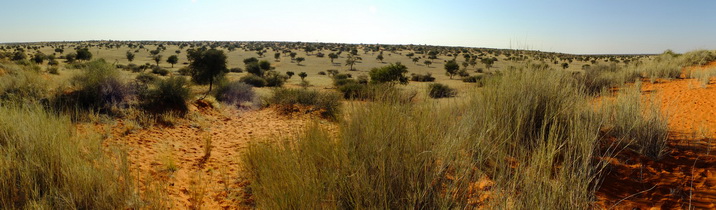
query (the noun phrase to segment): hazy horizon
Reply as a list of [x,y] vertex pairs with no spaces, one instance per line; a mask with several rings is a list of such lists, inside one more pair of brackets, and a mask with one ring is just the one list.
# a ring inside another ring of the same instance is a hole
[[63,2],[43,0],[5,2],[5,8],[18,8],[0,14],[0,18],[11,21],[1,21],[0,43],[56,41],[112,40],[205,41],[267,41],[384,44],[402,44],[454,46],[534,50],[575,54],[654,54],[669,49],[680,52],[702,49],[716,49],[716,28],[708,26],[716,20],[710,10],[716,7],[716,2],[706,1],[670,2],[636,0],[624,2],[614,0],[594,2],[562,1],[451,1],[434,2],[401,0],[388,2],[375,0],[351,1],[310,0],[302,1],[252,1],[208,0],[98,1],[80,0]]

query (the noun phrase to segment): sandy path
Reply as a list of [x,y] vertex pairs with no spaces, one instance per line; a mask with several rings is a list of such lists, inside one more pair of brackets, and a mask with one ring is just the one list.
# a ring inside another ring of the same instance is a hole
[[[138,179],[143,198],[157,205],[162,205],[167,208],[176,209],[198,208],[207,209],[234,209],[241,206],[242,198],[239,161],[238,155],[241,149],[246,148],[250,141],[264,139],[287,138],[298,134],[316,117],[309,115],[282,116],[271,108],[252,111],[224,110],[222,114],[213,110],[204,110],[192,120],[181,120],[173,127],[156,126],[146,130],[140,130],[125,135],[125,122],[119,121],[112,129],[112,136],[106,141],[106,145],[125,145],[128,150],[130,165]],[[205,144],[210,137],[212,148],[209,156],[205,156]]]
[[629,209],[636,208],[647,209],[653,207],[665,209],[716,209],[716,154],[716,140],[716,84],[712,77],[711,84],[706,88],[700,88],[695,79],[677,80],[664,83],[650,84],[644,84],[643,91],[645,96],[654,95],[661,98],[662,106],[669,118],[670,135],[669,140],[669,152],[664,158],[656,162],[633,153],[626,153],[618,157],[619,161],[610,165],[611,174],[607,176],[598,194],[601,205],[608,208],[617,203],[616,209]]

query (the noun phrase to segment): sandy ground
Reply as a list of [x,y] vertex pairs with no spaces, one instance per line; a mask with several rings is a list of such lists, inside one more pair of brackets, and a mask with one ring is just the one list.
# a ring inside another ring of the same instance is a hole
[[[694,79],[685,79],[653,84],[644,84],[642,91],[645,97],[655,96],[660,98],[662,108],[669,119],[669,150],[663,159],[656,161],[628,152],[619,156],[608,168],[611,173],[606,177],[601,188],[598,193],[599,204],[606,208],[627,209],[637,208],[642,209],[656,208],[665,209],[716,209],[716,152],[712,151],[716,148],[716,82],[712,78],[711,83],[705,88],[701,88]],[[709,67],[716,67],[716,63],[712,63]]]
[[[172,209],[235,209],[247,202],[241,187],[244,183],[240,177],[240,169],[239,152],[252,141],[271,140],[282,138],[289,138],[298,134],[318,117],[310,114],[298,114],[291,116],[282,115],[273,109],[267,109],[244,111],[233,109],[224,109],[220,111],[208,109],[198,111],[200,116],[190,120],[178,120],[174,127],[156,126],[127,133],[127,122],[120,121],[111,126],[111,135],[105,142],[106,146],[124,147],[128,152],[128,157],[133,174],[138,180],[142,198],[151,202],[156,206]],[[205,151],[207,139],[211,139],[211,152],[207,156]]]

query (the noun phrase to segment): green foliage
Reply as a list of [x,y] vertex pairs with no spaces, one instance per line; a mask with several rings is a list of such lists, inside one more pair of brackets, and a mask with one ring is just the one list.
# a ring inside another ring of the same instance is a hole
[[77,60],[81,60],[90,61],[93,56],[93,55],[89,50],[88,48],[82,48],[76,50],[76,58]]
[[264,77],[263,76],[265,72],[259,65],[260,64],[253,62],[255,63],[249,63],[245,65],[246,70],[247,72],[260,77]]
[[293,71],[287,71],[286,74],[287,75],[289,79],[295,74]]
[[256,87],[263,87],[267,85],[267,81],[263,78],[252,74],[251,74],[241,77],[239,81],[253,86]]
[[191,99],[191,90],[189,86],[189,82],[183,77],[169,77],[171,78],[156,81],[153,88],[150,89],[145,92],[140,94],[140,100],[144,109],[151,112],[160,114],[169,113],[173,113],[183,115],[188,112],[188,107],[186,102]]
[[211,90],[213,83],[218,80],[222,78],[228,71],[226,64],[227,58],[223,51],[214,49],[204,50],[191,50],[191,49],[187,51],[187,56],[191,59],[188,59],[192,61],[190,65],[192,81],[198,84],[202,85],[209,84],[210,86],[209,90]]
[[305,58],[303,57],[299,57],[295,58],[296,62],[300,65],[301,62],[305,61]]
[[427,72],[429,73],[423,74],[414,74],[416,73],[411,74],[411,78],[410,79],[411,81],[422,82],[431,82],[435,81],[435,77],[433,77],[431,73]]
[[457,75],[457,72],[460,68],[456,61],[455,60],[451,60],[446,63],[445,62],[444,69],[446,70],[446,74],[450,76],[450,78],[451,80],[456,73]]
[[135,54],[130,51],[127,51],[125,57],[126,55],[127,60],[131,63],[134,59],[135,58]]
[[301,72],[297,75],[302,79],[300,80],[303,80],[309,75],[305,72]]
[[408,78],[404,74],[408,72],[406,67],[399,62],[394,64],[390,64],[386,66],[378,68],[373,68],[369,73],[372,82],[377,83],[393,83],[397,82],[401,84],[408,84]]
[[39,72],[30,69],[26,66],[20,66],[12,64],[6,64],[0,63],[0,69],[4,70],[6,74],[0,76],[0,100],[4,102],[37,102],[47,97],[48,89],[47,81],[42,78]]
[[266,71],[272,70],[271,69],[271,64],[270,62],[265,60],[261,60],[258,64],[261,70]]
[[166,62],[171,64],[172,65],[172,69],[174,65],[178,63],[178,56],[176,55],[172,55],[170,56],[169,56]]
[[266,86],[271,87],[282,87],[285,82],[288,78],[287,76],[283,75],[278,72],[274,71],[268,71],[264,77],[264,78],[266,81]]

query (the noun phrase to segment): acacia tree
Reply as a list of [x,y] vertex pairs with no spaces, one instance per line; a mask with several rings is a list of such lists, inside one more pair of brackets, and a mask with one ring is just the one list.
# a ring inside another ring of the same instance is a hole
[[159,66],[159,64],[163,56],[161,55],[155,55],[154,54],[153,59],[156,63],[157,66]]
[[455,60],[451,60],[446,63],[445,63],[444,67],[446,71],[446,75],[447,73],[450,77],[450,79],[453,79],[453,76],[456,74],[460,67]]
[[190,74],[194,83],[202,85],[209,84],[209,91],[212,90],[213,83],[223,77],[228,71],[226,66],[227,58],[223,51],[215,49],[203,50],[197,50],[189,49],[187,53],[188,60],[191,60],[190,69]]
[[281,53],[278,52],[274,54],[275,61],[278,61],[276,62],[280,61],[280,57]]
[[428,67],[430,67],[430,66],[432,63],[433,62],[429,60],[425,60],[423,63]]
[[292,71],[287,71],[286,74],[290,80],[291,77],[292,79],[292,77],[295,73]]
[[129,51],[126,52],[126,56],[127,60],[131,63],[134,60],[135,56],[135,54]]
[[346,65],[349,65],[350,66],[350,70],[354,70],[353,66],[354,66],[357,61],[360,57],[355,56],[351,55],[348,55],[346,61]]
[[93,55],[92,54],[88,49],[89,48],[84,48],[76,50],[76,59],[79,60],[89,60],[91,59]]
[[408,78],[404,74],[408,72],[407,67],[399,62],[389,65],[385,66],[378,68],[373,68],[369,73],[372,83],[391,83],[398,82],[401,84],[408,84]]
[[306,72],[300,72],[298,75],[301,79],[303,82],[304,80],[306,79],[304,78],[308,76]]
[[493,57],[494,58],[485,58],[481,59],[481,63],[485,64],[486,68],[489,70],[497,59]]
[[171,64],[172,68],[173,68],[176,63],[178,63],[178,56],[176,55],[173,55],[169,56],[166,62]]
[[338,58],[338,55],[335,53],[329,53],[328,56],[330,59],[332,64],[334,61],[334,59]]
[[298,64],[299,66],[301,62],[306,60],[305,59],[304,57],[298,57],[295,59]]

